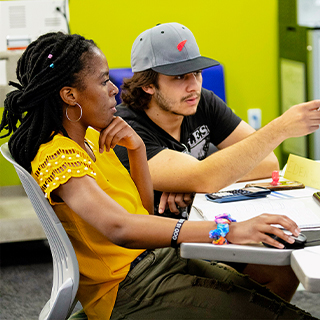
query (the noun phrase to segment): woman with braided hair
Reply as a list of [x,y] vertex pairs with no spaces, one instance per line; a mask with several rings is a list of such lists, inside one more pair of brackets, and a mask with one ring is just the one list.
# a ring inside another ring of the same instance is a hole
[[[9,135],[12,131],[14,132],[9,142],[11,151],[15,156],[16,161],[23,166],[30,172],[31,168],[30,164],[38,151],[40,145],[52,139],[54,135],[61,131],[64,135],[68,135],[62,124],[62,112],[60,98],[59,94],[60,86],[69,85],[75,83],[74,74],[78,73],[82,66],[79,62],[79,58],[83,52],[87,52],[90,45],[92,45],[90,41],[83,41],[81,37],[66,37],[61,33],[52,33],[41,37],[30,45],[25,53],[18,62],[17,71],[17,77],[21,85],[12,82],[8,83],[19,89],[8,95],[4,114],[1,125],[1,130],[8,123]],[[49,44],[51,39],[57,40],[57,44],[52,48]],[[16,128],[17,121],[21,121],[21,126]],[[81,86],[81,79],[78,79],[79,84],[76,85]],[[79,46],[78,50],[74,50],[74,46]],[[26,116],[22,119],[26,111]],[[58,56],[54,53],[58,52]]]
[[[281,244],[265,234],[271,232],[292,243],[294,239],[272,225],[279,224],[298,236],[299,230],[296,224],[286,216],[265,214],[244,222],[236,222],[228,215],[217,217],[215,221],[193,222],[153,216],[153,190],[147,163],[145,147],[141,139],[126,122],[114,115],[118,90],[110,80],[108,63],[102,52],[95,44],[79,35],[67,35],[58,32],[45,34],[29,45],[18,62],[17,69],[17,78],[20,84],[10,83],[17,88],[7,95],[0,130],[7,130],[6,136],[12,133],[9,142],[9,148],[16,161],[29,171],[38,183],[64,226],[74,247],[79,264],[80,280],[78,295],[88,319],[213,319],[271,319],[275,318],[306,319],[311,317],[255,281],[229,268],[203,261],[181,259],[176,249],[181,242],[233,243],[264,242],[282,248]],[[130,164],[130,176],[112,150],[116,144],[127,147]],[[288,278],[293,277],[288,270]],[[295,278],[293,286],[298,285]]]

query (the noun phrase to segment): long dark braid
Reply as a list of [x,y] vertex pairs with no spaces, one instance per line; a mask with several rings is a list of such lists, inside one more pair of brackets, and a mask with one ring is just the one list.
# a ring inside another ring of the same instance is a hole
[[62,124],[62,100],[59,93],[60,89],[65,86],[73,86],[84,90],[84,85],[78,73],[85,68],[87,60],[90,56],[91,48],[96,46],[94,42],[79,35],[68,35],[58,32],[43,35],[29,45],[18,61],[16,72],[20,84],[9,82],[9,84],[14,86],[18,89],[10,92],[5,99],[3,116],[0,126],[0,132],[4,129],[9,131],[0,138],[8,136],[13,132],[9,140],[9,150],[18,163],[31,172],[31,162],[37,153],[40,145],[49,141],[59,132],[68,137],[67,133]]

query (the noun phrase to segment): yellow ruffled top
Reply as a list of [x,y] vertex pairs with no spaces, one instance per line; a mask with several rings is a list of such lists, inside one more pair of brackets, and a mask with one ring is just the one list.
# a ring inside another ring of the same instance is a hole
[[[94,178],[96,174],[93,170],[91,158],[89,156],[80,146],[70,145],[70,141],[68,140],[62,142],[61,136],[59,140],[59,147],[53,152],[46,155],[41,164],[39,164],[38,168],[33,174],[45,194],[45,197],[50,199],[49,200],[52,205],[51,197],[48,195],[61,184],[63,184],[68,181],[71,177],[81,177],[85,175],[88,175]],[[55,136],[59,138],[59,135]],[[54,140],[58,140],[55,137]],[[64,144],[66,146],[60,146]]]
[[[137,189],[129,174],[118,159],[113,150],[100,154],[98,145],[99,133],[89,127],[86,137],[87,141],[94,153],[96,161],[92,161],[88,154],[73,140],[58,134],[49,142],[40,146],[38,153],[32,163],[32,174],[45,194],[68,234],[76,253],[80,271],[80,283],[77,295],[89,319],[109,319],[117,295],[118,285],[126,276],[130,268],[130,264],[143,250],[128,249],[115,245],[93,227],[81,218],[63,202],[55,202],[51,196],[52,191],[62,184],[67,182],[72,177],[81,177],[85,175],[91,176],[106,193],[130,213],[135,214],[148,214],[143,206]],[[107,214],[109,208],[105,208]]]

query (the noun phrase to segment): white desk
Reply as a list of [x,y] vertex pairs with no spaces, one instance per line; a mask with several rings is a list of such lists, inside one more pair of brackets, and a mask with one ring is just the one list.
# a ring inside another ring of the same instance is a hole
[[292,252],[291,257],[291,266],[299,280],[307,291],[314,292],[320,292],[320,250],[320,246],[315,246],[313,247],[307,247],[302,250],[296,250]]
[[[283,249],[283,250],[268,248],[261,244],[247,245],[236,245],[232,244],[220,246],[216,246],[211,244],[193,243],[181,243],[181,256],[185,258],[192,258],[212,260],[235,262],[275,265],[289,265],[291,264],[299,279],[306,289],[312,291],[320,292],[320,264],[316,259],[316,253],[312,252],[312,254],[308,251],[312,248],[320,248],[320,246],[314,247],[309,247],[299,250],[295,250]],[[298,199],[299,203],[304,205],[315,213],[318,220],[320,217],[320,207],[313,198],[312,195],[317,190],[307,187],[304,189],[291,190],[284,193],[291,196],[294,199]],[[201,209],[208,219],[213,221],[215,216],[225,205],[220,203],[216,203],[208,201],[203,194],[196,194],[193,205]],[[193,207],[190,213],[189,220],[198,221],[203,219]],[[254,201],[255,205],[260,200],[247,200],[249,201],[234,202],[233,204],[238,206],[245,202],[253,204]],[[245,183],[239,183],[228,187],[229,190],[244,187]],[[306,257],[316,263],[317,268],[309,269],[313,264],[307,262]],[[305,230],[302,232],[308,236],[315,232],[310,231]],[[299,264],[303,259],[304,265]],[[320,253],[317,257],[320,261]],[[232,212],[228,211],[232,216]],[[295,254],[292,256],[293,251]]]

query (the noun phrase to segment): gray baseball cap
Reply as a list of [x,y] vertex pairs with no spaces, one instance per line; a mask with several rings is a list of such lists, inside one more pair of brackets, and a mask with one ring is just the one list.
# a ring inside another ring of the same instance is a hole
[[219,62],[209,58],[201,56],[194,36],[188,28],[178,23],[165,23],[156,26],[141,33],[136,39],[133,44],[131,54],[131,66],[133,72],[140,72],[148,69],[152,69],[157,72],[166,75],[180,75],[204,69],[212,66],[219,65]]

